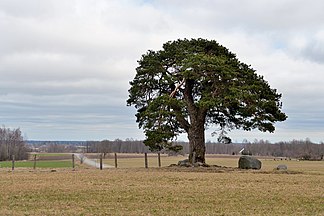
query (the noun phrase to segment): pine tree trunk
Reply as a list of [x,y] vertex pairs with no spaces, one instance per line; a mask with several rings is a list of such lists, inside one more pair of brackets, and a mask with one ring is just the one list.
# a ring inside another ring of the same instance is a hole
[[192,91],[194,84],[194,80],[188,79],[185,83],[184,98],[188,106],[188,109],[190,121],[190,125],[187,130],[189,142],[189,162],[191,163],[198,162],[205,163],[205,123],[207,112],[207,110],[202,108],[197,107],[195,103]]
[[195,124],[192,124],[190,128],[188,133],[189,145],[189,159],[190,163],[198,162],[205,163],[205,133],[204,122],[200,123],[195,122]]

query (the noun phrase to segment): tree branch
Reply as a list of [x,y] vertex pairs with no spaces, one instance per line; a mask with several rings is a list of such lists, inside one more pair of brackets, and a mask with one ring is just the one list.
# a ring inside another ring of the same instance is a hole
[[175,116],[177,120],[183,129],[187,132],[188,132],[190,126],[189,122],[185,119],[181,111],[181,108],[178,106],[174,104],[172,104],[171,107],[174,110]]
[[174,97],[178,89],[184,84],[185,80],[185,79],[184,77],[180,84],[177,85],[174,90],[170,93],[170,97]]
[[186,102],[188,107],[189,115],[194,115],[198,114],[195,112],[197,111],[196,108],[192,94],[193,82],[192,80],[187,80],[186,84],[185,82],[184,98]]

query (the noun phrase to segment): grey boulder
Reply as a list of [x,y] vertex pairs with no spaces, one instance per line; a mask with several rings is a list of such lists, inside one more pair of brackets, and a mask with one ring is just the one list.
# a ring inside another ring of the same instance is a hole
[[282,164],[281,164],[279,165],[278,165],[276,169],[278,170],[282,170],[283,171],[288,169],[286,165]]
[[238,167],[241,169],[257,169],[257,170],[261,169],[261,165],[262,165],[261,161],[253,157],[249,156],[241,156],[239,159],[238,163]]

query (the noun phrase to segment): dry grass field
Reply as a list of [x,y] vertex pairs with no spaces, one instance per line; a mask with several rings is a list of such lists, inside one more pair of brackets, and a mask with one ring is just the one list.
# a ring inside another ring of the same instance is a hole
[[[162,157],[162,168],[156,168],[157,164],[155,157],[149,157],[149,169],[139,168],[144,166],[144,161],[142,157],[126,157],[118,159],[120,168],[114,169],[97,170],[80,164],[75,171],[68,169],[42,169],[33,170],[21,168],[12,172],[5,168],[0,168],[0,215],[324,215],[324,161],[311,162],[307,161],[276,161],[268,159],[262,159],[263,167],[261,171],[250,171],[221,168],[170,168],[165,166],[175,162],[182,157]],[[211,157],[206,160],[209,164],[237,167],[237,157]],[[272,170],[279,164],[286,164],[291,172],[281,173]],[[113,159],[105,159],[107,163]],[[131,168],[121,168],[127,166]]]
[[[271,171],[275,168],[280,164],[284,164],[287,165],[288,169],[292,171],[312,173],[320,173],[324,174],[324,161],[299,161],[295,159],[289,160],[276,160],[272,157],[262,157],[258,159],[260,159],[262,163],[262,171]],[[118,154],[118,168],[144,168],[144,154]],[[235,156],[227,155],[206,155],[206,163],[212,165],[216,165],[228,167],[238,167],[238,161],[240,156],[236,155]],[[171,164],[177,164],[179,160],[183,160],[187,158],[187,156],[176,156],[169,157],[166,155],[161,155],[161,163],[162,167],[168,166]],[[158,163],[157,154],[148,154],[148,165],[153,168],[158,167]],[[113,154],[106,156],[106,159],[102,162],[112,165],[115,163]],[[92,158],[100,157],[97,155],[92,155]]]

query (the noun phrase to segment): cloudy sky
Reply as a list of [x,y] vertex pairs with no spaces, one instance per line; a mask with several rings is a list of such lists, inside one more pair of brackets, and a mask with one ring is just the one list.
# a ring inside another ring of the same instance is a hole
[[[324,0],[282,0],[278,1],[266,0],[85,0],[0,0],[0,125],[15,128],[20,127],[27,139],[42,140],[95,140],[125,138],[144,139],[143,131],[139,130],[135,121],[135,108],[126,106],[130,79],[134,78],[137,61],[148,49],[159,50],[164,42],[181,38],[199,38],[214,39],[234,52],[242,62],[249,64],[275,88],[283,94],[283,108],[288,116],[288,120],[277,124],[275,133],[271,134],[254,131],[250,132],[234,131],[229,134],[234,141],[265,139],[274,141],[310,138],[314,142],[324,142]],[[212,131],[207,131],[206,138],[213,141],[217,138],[210,135]],[[185,136],[179,138],[184,140]]]

